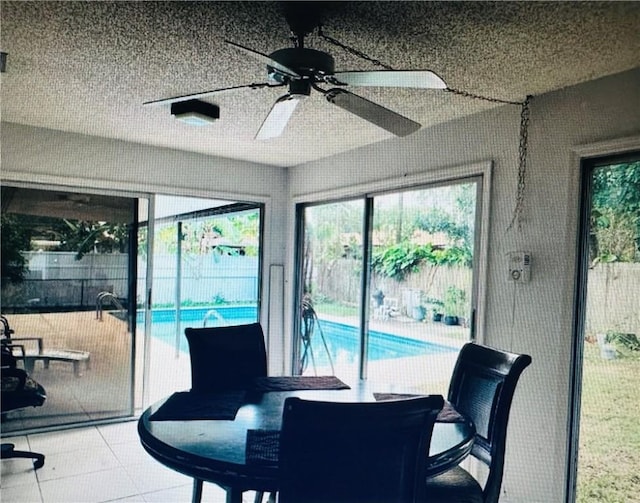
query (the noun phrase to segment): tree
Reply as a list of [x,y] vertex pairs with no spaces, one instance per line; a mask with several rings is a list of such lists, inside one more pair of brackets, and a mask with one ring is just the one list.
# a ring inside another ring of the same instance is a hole
[[126,253],[129,233],[129,226],[126,224],[90,221],[61,219],[65,225],[60,235],[60,244],[55,251],[76,251],[76,260],[80,260],[86,253],[111,253],[115,252]]
[[28,228],[22,225],[21,219],[19,215],[6,214],[4,212],[1,217],[1,277],[3,282],[15,283],[19,283],[23,281],[25,276],[28,271],[27,260],[22,254],[23,250],[30,250],[30,233]]
[[[29,251],[33,249],[32,242],[36,240],[50,241],[49,250],[54,251],[69,251],[76,252],[76,259],[80,260],[85,254],[91,252],[100,253],[127,252],[129,228],[128,224],[78,220],[33,215],[3,214],[2,218],[3,238],[3,258],[5,253],[5,247],[12,243],[14,250],[23,251]],[[8,255],[13,251],[7,249]],[[8,239],[5,244],[5,233]]]
[[[471,254],[463,248],[454,246],[443,249],[435,248],[430,244],[422,245],[417,245],[408,242],[404,242],[374,252],[372,259],[372,268],[378,274],[401,281],[410,273],[419,271],[420,265],[424,263],[432,266],[431,275],[433,276],[438,267],[444,265],[460,265],[469,266],[471,262]],[[434,277],[429,277],[428,284],[432,283]]]
[[640,262],[640,160],[630,163],[616,164],[596,168],[593,172],[590,241],[590,258],[592,263],[603,262]]

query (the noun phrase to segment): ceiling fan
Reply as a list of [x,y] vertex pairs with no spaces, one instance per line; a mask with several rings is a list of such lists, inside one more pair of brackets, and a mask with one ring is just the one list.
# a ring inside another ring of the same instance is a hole
[[[242,85],[216,89],[208,91],[145,102],[144,105],[172,105],[172,114],[194,111],[199,107],[205,107],[203,114],[217,119],[217,107],[199,100],[218,93],[246,89],[287,86],[289,91],[277,99],[256,135],[257,140],[267,140],[281,135],[300,100],[310,95],[312,89],[324,95],[327,101],[398,136],[406,136],[418,130],[422,126],[413,120],[346,90],[348,86],[366,86],[429,89],[447,89],[446,84],[438,75],[428,70],[335,71],[333,57],[325,52],[304,47],[304,38],[320,25],[318,16],[321,2],[282,2],[286,19],[293,35],[294,47],[280,49],[267,55],[231,41],[225,40],[228,45],[266,64],[267,68],[267,82]],[[212,114],[206,111],[206,107],[213,108]],[[192,104],[196,107],[185,106]]]

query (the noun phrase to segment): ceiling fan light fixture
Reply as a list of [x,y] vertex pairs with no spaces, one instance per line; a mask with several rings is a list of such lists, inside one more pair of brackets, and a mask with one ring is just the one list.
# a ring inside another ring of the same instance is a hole
[[200,126],[208,125],[214,122],[220,117],[220,108],[216,105],[196,99],[171,103],[171,113],[175,119],[179,120],[189,125]]

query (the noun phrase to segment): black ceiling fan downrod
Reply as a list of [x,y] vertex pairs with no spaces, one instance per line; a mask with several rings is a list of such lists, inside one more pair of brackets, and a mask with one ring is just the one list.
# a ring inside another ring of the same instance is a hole
[[291,40],[293,41],[295,47],[300,48],[304,48],[304,38],[320,25],[323,8],[323,2],[281,1],[281,7],[292,34]]

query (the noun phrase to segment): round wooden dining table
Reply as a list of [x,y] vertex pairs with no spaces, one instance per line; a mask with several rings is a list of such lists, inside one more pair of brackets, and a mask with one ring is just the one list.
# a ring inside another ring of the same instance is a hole
[[[346,389],[320,389],[264,392],[252,391],[246,393],[233,419],[195,419],[153,420],[153,416],[169,398],[161,400],[149,407],[139,418],[138,429],[141,444],[148,453],[163,465],[197,480],[215,483],[227,491],[227,502],[240,502],[244,491],[276,492],[278,488],[278,475],[277,456],[265,460],[251,459],[248,453],[252,447],[246,443],[252,432],[279,432],[285,398],[296,396],[304,399],[343,402],[371,402],[376,400],[374,393],[382,390],[370,386],[366,381],[360,381]],[[455,420],[447,419],[436,422],[433,432],[428,459],[428,476],[436,475],[456,466],[470,453],[475,435],[474,425],[463,416],[458,415]]]

